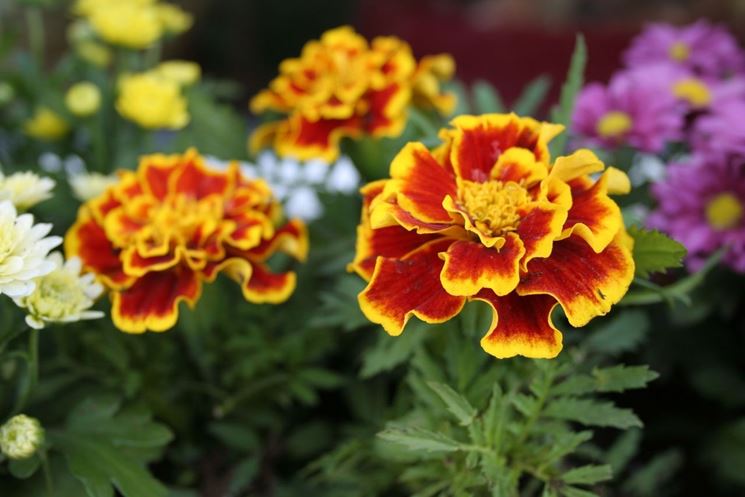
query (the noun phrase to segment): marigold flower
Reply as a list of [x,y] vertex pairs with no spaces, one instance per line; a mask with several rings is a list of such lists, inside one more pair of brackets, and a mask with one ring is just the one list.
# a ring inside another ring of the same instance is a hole
[[70,129],[66,121],[56,113],[47,107],[38,107],[31,118],[26,121],[23,126],[24,131],[28,136],[45,141],[54,141],[59,139],[66,135]]
[[39,176],[32,172],[26,171],[24,172],[17,172],[7,176],[0,172],[0,200],[10,200],[16,208],[22,211],[27,210],[37,204],[52,197],[51,192],[55,185],[55,181],[50,178]]
[[480,343],[485,351],[501,359],[517,355],[539,358],[555,357],[562,348],[562,336],[549,317],[557,303],[562,306],[572,326],[583,326],[594,317],[605,314],[625,294],[633,277],[634,264],[619,208],[607,193],[629,191],[629,180],[621,171],[609,167],[596,181],[590,176],[606,168],[590,150],[580,150],[551,164],[547,143],[562,127],[512,115],[493,114],[481,116],[460,116],[452,121],[453,128],[440,131],[444,143],[431,152],[421,143],[408,143],[390,164],[391,179],[376,181],[363,187],[364,202],[355,258],[350,268],[369,282],[358,298],[363,313],[393,336],[399,335],[412,315],[428,323],[443,323],[458,314],[467,300],[483,300],[495,311],[491,327]]
[[318,158],[331,162],[339,156],[339,143],[343,137],[357,138],[366,135],[376,137],[397,136],[403,131],[407,117],[407,107],[412,104],[434,108],[443,113],[451,112],[455,96],[441,92],[440,82],[452,75],[454,63],[448,55],[425,57],[418,65],[408,44],[395,37],[377,37],[370,43],[349,27],[341,27],[325,32],[320,40],[307,43],[300,57],[282,61],[279,74],[268,87],[252,99],[250,106],[254,113],[274,112],[286,115],[284,119],[262,125],[251,136],[251,147],[255,152],[264,147],[273,147],[281,155],[304,160]]
[[128,0],[118,2],[102,4],[91,9],[88,19],[96,33],[105,41],[111,44],[126,47],[132,49],[144,49],[150,46],[162,36],[163,30],[156,8],[147,2],[137,2]]
[[180,85],[172,80],[166,79],[152,72],[146,72],[123,77],[119,85],[120,93],[115,105],[117,110],[123,117],[136,123],[144,128],[151,129],[163,128],[178,129],[185,127],[188,123],[190,118],[187,108],[187,102],[181,92]]
[[119,171],[120,181],[102,194],[81,206],[77,220],[66,235],[65,248],[68,257],[79,256],[85,270],[95,273],[111,294],[113,323],[121,330],[127,332],[164,331],[175,325],[178,317],[178,305],[182,300],[193,306],[199,298],[203,282],[212,282],[221,271],[240,284],[245,300],[256,303],[278,303],[287,299],[296,285],[294,272],[273,273],[265,263],[276,252],[283,252],[299,260],[304,260],[308,249],[306,229],[303,223],[293,219],[280,227],[281,209],[265,182],[243,178],[236,162],[225,171],[209,170],[196,150],[191,150],[182,155],[152,155],[142,157],[137,172]]
[[79,82],[72,86],[66,94],[65,99],[66,105],[70,112],[79,117],[86,117],[92,115],[100,108],[101,98],[101,93],[98,87],[94,84],[90,82]]
[[55,266],[47,258],[48,253],[62,242],[62,238],[54,236],[46,237],[52,228],[52,224],[33,224],[33,216],[29,214],[17,215],[16,207],[8,200],[0,201],[0,260],[0,294],[5,294],[11,297],[17,297],[30,294],[35,288],[35,279],[51,272]]
[[100,311],[90,310],[95,300],[103,293],[103,287],[95,281],[95,276],[91,273],[81,275],[82,265],[79,258],[73,257],[65,261],[60,253],[55,252],[49,255],[49,260],[54,264],[56,269],[50,273],[37,279],[35,289],[30,295],[14,298],[16,305],[25,309],[28,313],[25,320],[28,325],[35,329],[43,329],[48,323],[67,323],[81,320],[102,318],[104,314]]
[[11,460],[26,459],[32,456],[43,445],[45,437],[44,430],[39,421],[22,413],[13,417],[0,427],[0,452]]

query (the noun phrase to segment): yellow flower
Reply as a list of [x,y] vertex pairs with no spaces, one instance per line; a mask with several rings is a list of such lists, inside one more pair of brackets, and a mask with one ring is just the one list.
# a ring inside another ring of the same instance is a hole
[[90,16],[96,9],[105,8],[119,4],[128,3],[137,6],[145,6],[152,5],[156,0],[77,0],[73,8],[73,13],[82,16]]
[[81,82],[72,86],[68,91],[65,98],[65,102],[68,109],[75,115],[81,117],[89,116],[95,113],[100,107],[101,97],[101,93],[99,89],[95,84],[88,82]]
[[27,311],[26,322],[29,326],[35,329],[42,329],[49,323],[65,323],[88,319],[95,319],[103,317],[103,312],[89,309],[93,306],[95,300],[103,293],[103,286],[96,282],[94,273],[81,274],[83,262],[77,257],[72,257],[65,262],[60,252],[55,252],[49,255],[49,260],[54,264],[56,269],[47,275],[43,276],[36,280],[36,287],[30,295],[13,299],[15,303]]
[[107,67],[111,62],[112,57],[111,52],[107,47],[99,43],[91,41],[84,41],[86,42],[81,42],[74,47],[78,55],[84,60],[98,67]]
[[199,64],[193,62],[181,60],[162,61],[155,69],[154,72],[163,78],[174,82],[180,85],[185,86],[191,85],[199,81],[201,74],[201,69]]
[[45,437],[43,428],[38,420],[23,414],[20,414],[13,417],[0,427],[0,452],[11,460],[26,459],[32,456],[42,446]]
[[33,116],[26,121],[23,126],[24,132],[31,137],[46,141],[54,141],[64,136],[69,131],[69,127],[66,121],[56,113],[47,107],[38,107]]
[[51,191],[55,185],[55,181],[50,178],[41,177],[32,172],[26,171],[6,176],[0,171],[0,200],[10,200],[17,209],[23,211],[27,210],[40,202],[51,198]]
[[98,35],[107,42],[133,49],[143,49],[148,47],[161,37],[163,33],[162,27],[155,7],[150,5],[142,5],[128,0],[122,2],[107,4],[92,8],[89,18],[90,23]]
[[176,5],[168,4],[160,4],[155,7],[162,27],[165,32],[173,35],[180,34],[190,29],[193,24],[193,16]]
[[187,101],[183,96],[178,84],[150,72],[147,72],[123,77],[120,83],[120,93],[116,103],[116,109],[123,117],[136,123],[144,128],[153,129],[161,128],[178,129],[182,128],[188,124],[190,118],[187,108]]

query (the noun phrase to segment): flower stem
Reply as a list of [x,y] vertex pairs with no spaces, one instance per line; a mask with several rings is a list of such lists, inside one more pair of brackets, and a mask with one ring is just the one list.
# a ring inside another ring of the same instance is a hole
[[38,7],[31,7],[26,10],[26,23],[29,40],[29,47],[30,51],[40,66],[43,65],[44,59],[44,51],[45,43],[43,19],[41,11]]
[[27,358],[27,364],[28,372],[27,377],[21,387],[21,391],[16,401],[13,411],[14,414],[20,414],[26,406],[30,397],[38,382],[38,364],[39,330],[31,329],[29,335],[29,342]]

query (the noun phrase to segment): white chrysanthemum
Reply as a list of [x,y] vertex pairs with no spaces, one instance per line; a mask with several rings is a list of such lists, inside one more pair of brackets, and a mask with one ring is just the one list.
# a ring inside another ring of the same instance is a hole
[[33,225],[33,216],[29,214],[17,215],[16,207],[8,200],[0,201],[0,294],[5,294],[14,298],[30,294],[35,288],[35,279],[50,273],[55,267],[54,263],[47,259],[49,252],[61,243],[62,239],[57,236],[47,236],[53,225],[44,223]]
[[42,329],[49,323],[65,323],[88,319],[96,319],[104,316],[102,311],[90,310],[95,300],[103,293],[103,287],[95,281],[95,276],[91,273],[81,275],[82,264],[79,258],[73,257],[64,262],[61,253],[53,252],[48,259],[57,267],[54,271],[36,280],[36,287],[30,295],[13,299],[16,303],[27,311],[26,322],[31,328]]
[[43,201],[52,197],[51,192],[55,185],[55,181],[50,178],[45,177],[41,177],[32,172],[19,172],[6,176],[0,171],[0,200],[9,200],[20,210],[26,210]]
[[[283,203],[287,216],[309,221],[319,218],[323,213],[323,206],[318,197],[318,192],[350,194],[357,191],[360,181],[360,175],[353,163],[348,157],[342,157],[333,165],[317,159],[301,163],[291,158],[280,158],[267,149],[258,155],[256,165],[248,163],[239,163],[242,173],[247,177],[264,179],[271,187],[275,197]],[[226,169],[229,163],[213,157],[207,157],[207,162],[210,166],[220,170]]]
[[68,181],[75,197],[82,202],[84,202],[100,195],[110,186],[118,182],[117,175],[106,175],[94,172],[95,173],[82,173],[69,176]]
[[44,441],[44,431],[39,421],[24,414],[20,414],[13,417],[4,424],[0,429],[0,451],[8,458],[13,460],[30,458],[41,447]]

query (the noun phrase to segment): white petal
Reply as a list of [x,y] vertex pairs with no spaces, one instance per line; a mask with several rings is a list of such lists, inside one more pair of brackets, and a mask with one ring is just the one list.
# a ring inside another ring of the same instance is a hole
[[359,173],[350,159],[346,157],[342,157],[335,164],[328,178],[326,186],[329,191],[334,191],[344,193],[352,193],[356,191],[359,185],[360,177]]
[[303,168],[303,172],[306,182],[313,184],[319,184],[324,181],[330,170],[329,164],[319,159],[314,159],[304,163]]

